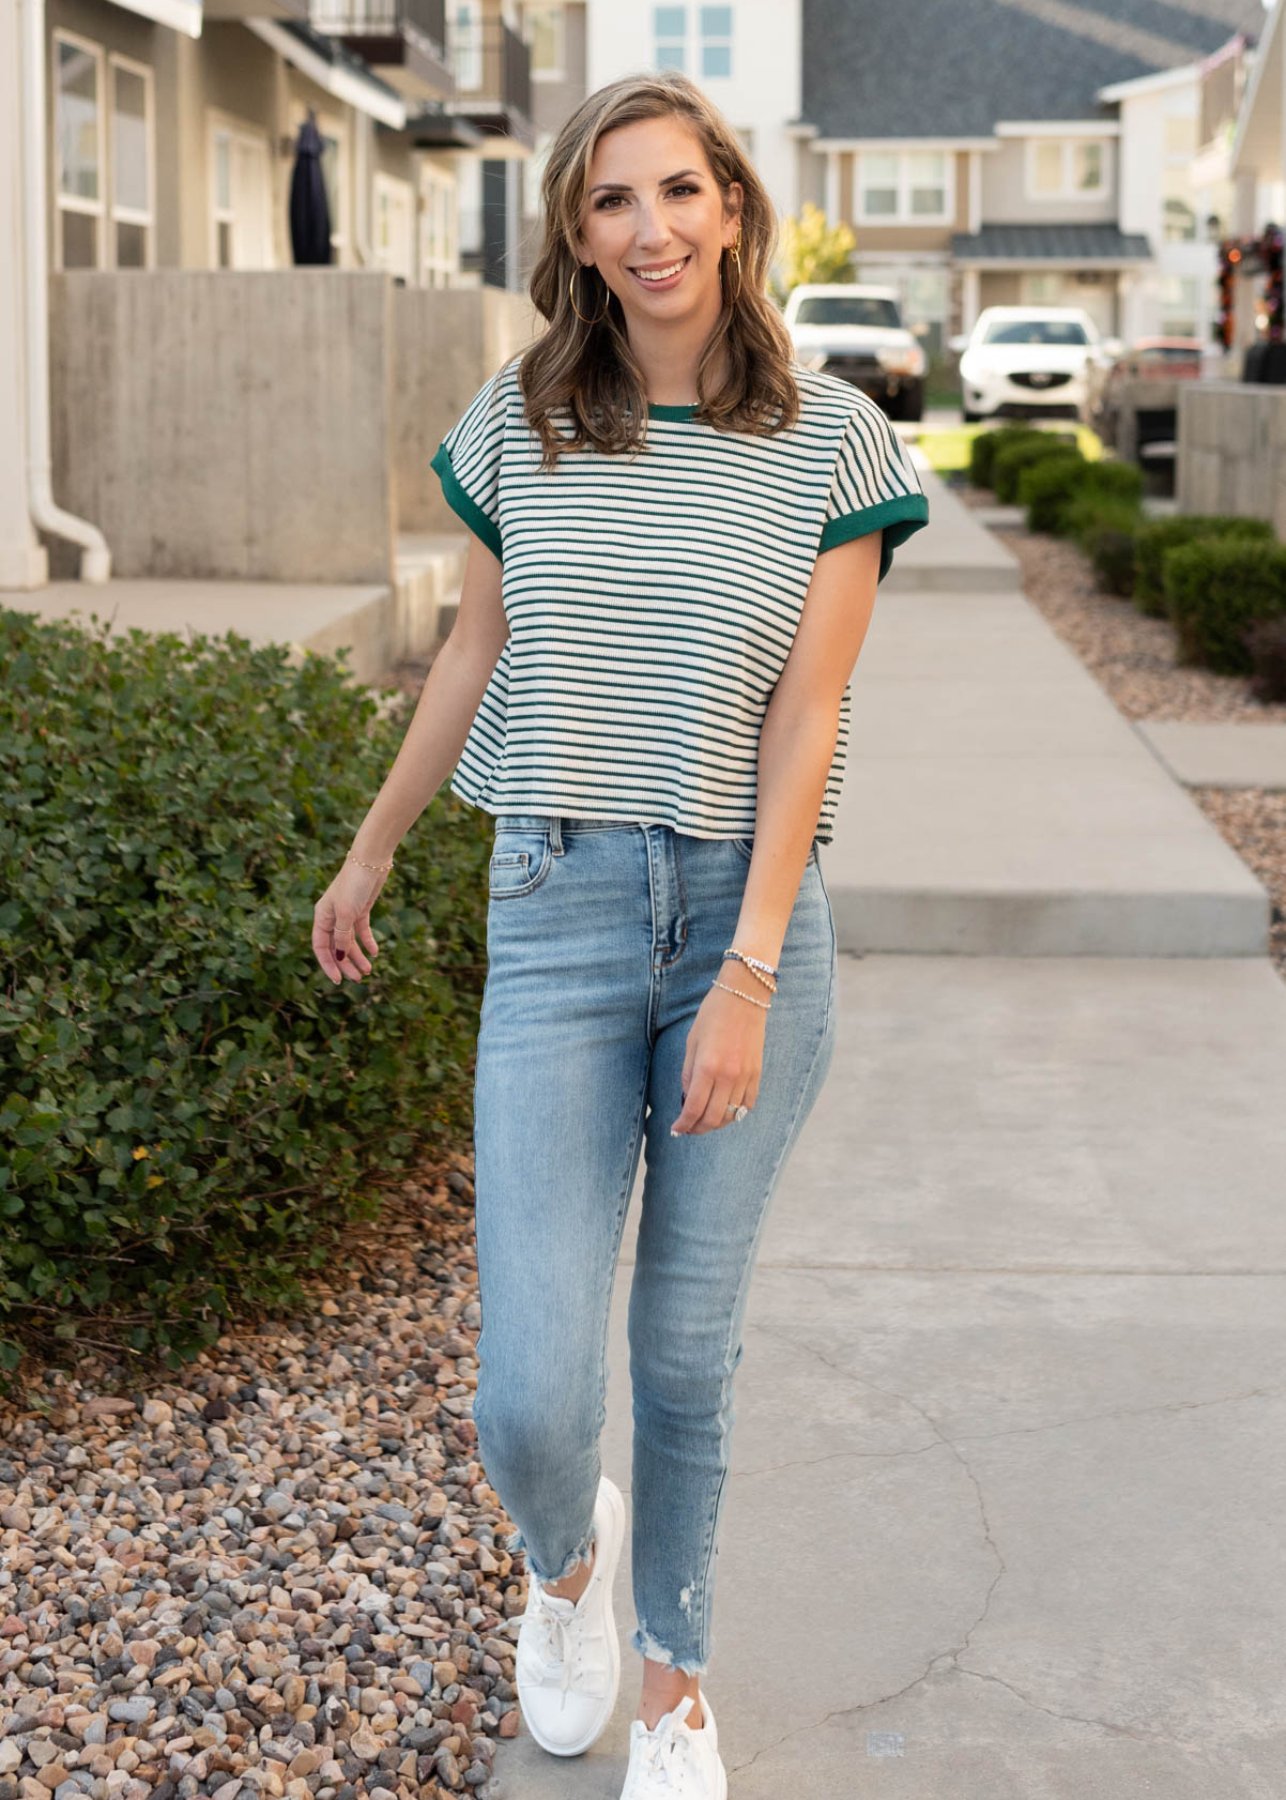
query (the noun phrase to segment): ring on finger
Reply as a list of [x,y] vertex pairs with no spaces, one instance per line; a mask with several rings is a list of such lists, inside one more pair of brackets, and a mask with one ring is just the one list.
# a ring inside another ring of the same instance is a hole
[[725,1108],[725,1113],[729,1115],[733,1115],[736,1122],[739,1122],[746,1117],[751,1109],[743,1103],[737,1106],[729,1105]]

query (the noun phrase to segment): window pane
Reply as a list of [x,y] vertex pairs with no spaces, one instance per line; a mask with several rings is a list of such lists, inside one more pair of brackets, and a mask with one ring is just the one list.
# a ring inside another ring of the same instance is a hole
[[868,215],[894,215],[897,211],[897,189],[866,188],[863,192],[864,210]]
[[128,268],[141,269],[147,266],[147,227],[118,221],[115,227],[116,247],[116,264],[118,268]]
[[945,180],[945,156],[942,152],[912,153],[907,158],[909,179],[912,185],[921,185],[943,187]]
[[729,45],[721,45],[705,43],[702,48],[702,75],[708,77],[727,77],[731,75],[731,49]]
[[98,219],[93,215],[66,211],[61,213],[62,253],[62,265],[63,269],[94,268],[98,267]]
[[1103,186],[1103,144],[1091,141],[1073,144],[1073,161],[1075,186],[1080,191],[1095,191]]
[[700,9],[700,23],[702,35],[706,37],[730,37],[732,33],[732,7],[728,5],[703,5]]
[[1171,195],[1164,200],[1164,234],[1166,241],[1179,242],[1195,241],[1197,234],[1197,220],[1196,213],[1187,200],[1179,196]]
[[98,142],[98,121],[99,107],[97,59],[88,52],[59,40],[57,65],[56,130],[60,192],[95,201],[100,198]]
[[529,13],[531,28],[531,66],[533,70],[553,70],[558,66],[556,60],[557,49],[555,24],[552,9],[545,8]]
[[868,215],[892,216],[898,212],[899,157],[894,153],[862,152],[859,159],[859,171],[862,190],[862,211]]
[[145,212],[149,207],[146,113],[146,85],[142,75],[114,66],[113,73],[113,188],[115,205]]
[[214,144],[215,166],[215,206],[218,211],[228,211],[231,207],[231,169],[230,138],[226,132],[215,133]]
[[657,43],[656,64],[658,68],[673,68],[681,71],[685,70],[685,51],[683,43]]
[[686,6],[656,6],[654,10],[654,34],[657,39],[681,39],[685,37],[687,29]]
[[1055,193],[1061,190],[1063,182],[1063,144],[1059,141],[1047,141],[1036,144],[1034,155],[1034,182],[1036,191],[1042,193]]
[[911,189],[910,206],[911,214],[919,216],[942,216],[946,209],[945,189],[941,188],[920,187]]

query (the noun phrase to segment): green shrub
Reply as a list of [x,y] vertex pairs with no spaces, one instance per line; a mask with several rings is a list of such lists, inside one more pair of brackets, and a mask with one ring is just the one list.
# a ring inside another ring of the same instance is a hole
[[1246,633],[1246,641],[1252,660],[1251,691],[1254,698],[1265,704],[1286,702],[1286,615],[1255,621]]
[[1015,434],[1016,441],[1000,446],[992,455],[992,486],[998,500],[1007,505],[1015,500],[1018,475],[1021,469],[1048,456],[1066,455],[1069,450],[1076,451],[1075,439],[1065,434],[1042,432]]
[[1183,514],[1149,521],[1139,534],[1136,546],[1135,606],[1144,614],[1163,615],[1166,610],[1162,581],[1162,559],[1171,548],[1203,538],[1213,538],[1231,535],[1250,539],[1267,540],[1273,538],[1273,529],[1269,521],[1238,515],[1209,515]]
[[1251,674],[1254,665],[1246,634],[1255,621],[1286,616],[1286,545],[1234,535],[1196,540],[1170,548],[1163,557],[1162,582],[1168,611],[1176,627],[1182,661],[1199,663],[1223,674]]
[[1062,453],[1048,455],[1019,469],[1016,486],[1016,499],[1027,511],[1027,528],[1032,531],[1057,532],[1063,506],[1073,491],[1080,472],[1090,466],[1079,451],[1065,449]]
[[992,485],[994,455],[999,449],[1022,439],[1031,439],[1047,435],[1037,429],[1012,424],[976,433],[971,441],[968,480],[971,485],[989,489]]
[[1089,558],[1104,591],[1120,597],[1129,597],[1133,590],[1135,541],[1146,516],[1134,505],[1091,490],[1076,495],[1063,509],[1063,527],[1065,534],[1074,539]]
[[220,1319],[247,1305],[277,1305],[299,1296],[297,1274],[336,1257],[346,1220],[379,1215],[372,1182],[411,1164],[429,1136],[466,1138],[471,1119],[470,1068],[483,975],[490,820],[440,793],[403,844],[373,916],[381,950],[371,977],[333,987],[315,963],[310,943],[313,915],[400,743],[413,702],[353,686],[341,662],[312,655],[293,667],[285,647],[252,648],[246,639],[98,631],[0,610],[0,1132],[0,1370],[14,1370],[33,1341],[75,1338],[92,1318],[93,1334],[177,1366],[217,1336]]

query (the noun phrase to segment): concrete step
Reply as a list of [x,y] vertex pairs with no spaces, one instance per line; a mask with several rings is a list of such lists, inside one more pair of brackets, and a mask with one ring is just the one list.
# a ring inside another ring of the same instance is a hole
[[854,679],[852,730],[834,842],[823,849],[822,864],[842,948],[855,951],[1022,955],[1201,956],[1265,955],[1272,908],[1268,893],[1034,607],[1020,594],[922,592],[877,605]]

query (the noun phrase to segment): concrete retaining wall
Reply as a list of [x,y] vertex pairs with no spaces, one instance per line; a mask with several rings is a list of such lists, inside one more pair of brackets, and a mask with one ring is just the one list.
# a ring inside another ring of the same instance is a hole
[[390,454],[391,285],[386,274],[320,269],[282,271],[72,272],[51,277],[51,374],[55,492],[60,503],[104,529],[119,576],[342,582],[388,581],[392,577],[394,526]]
[[490,287],[467,289],[422,289],[397,287],[392,293],[395,382],[393,405],[393,447],[394,489],[399,530],[420,532],[462,529],[458,519],[443,501],[439,479],[429,464],[443,437],[487,378],[506,358],[535,339],[545,324],[526,296]]
[[1286,387],[1205,381],[1180,384],[1176,494],[1180,512],[1244,514],[1271,520],[1279,537],[1286,541]]

